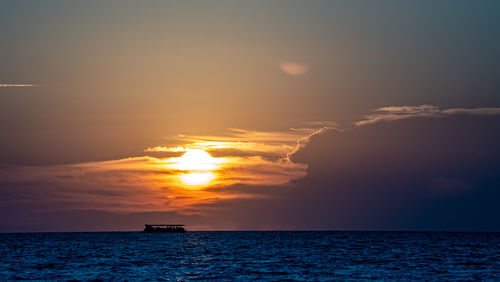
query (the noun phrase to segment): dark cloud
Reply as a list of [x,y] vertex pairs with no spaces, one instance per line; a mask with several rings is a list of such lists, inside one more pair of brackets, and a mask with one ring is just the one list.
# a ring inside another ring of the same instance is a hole
[[[311,219],[322,217],[333,229],[346,219],[352,218],[353,228],[362,228],[366,227],[420,229],[498,229],[500,209],[487,195],[500,196],[500,149],[498,145],[500,138],[500,116],[448,116],[437,119],[417,118],[373,125],[341,133],[331,132],[313,139],[309,145],[294,156],[294,160],[309,164],[309,175],[303,180],[299,180],[297,185],[307,190],[310,200],[308,204],[313,208],[321,204],[327,213],[317,214]],[[460,218],[451,220],[453,214]],[[316,220],[319,225],[322,220]]]
[[[309,164],[308,175],[295,181],[287,187],[266,187],[273,193],[269,199],[229,200],[212,203],[213,212],[212,217],[225,220],[237,228],[261,228],[265,226],[271,229],[375,229],[440,230],[500,230],[500,208],[496,202],[500,197],[500,149],[498,145],[500,138],[500,116],[460,116],[456,115],[433,119],[420,118],[400,120],[388,123],[379,123],[341,132],[334,130],[312,137],[308,145],[294,154],[292,161]],[[239,186],[240,193],[264,191],[250,186]]]

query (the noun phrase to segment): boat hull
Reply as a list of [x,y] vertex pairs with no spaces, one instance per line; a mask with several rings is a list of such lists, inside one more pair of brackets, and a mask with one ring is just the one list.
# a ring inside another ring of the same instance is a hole
[[145,224],[145,227],[143,233],[183,233],[187,231],[185,230],[184,225],[176,224],[175,225],[169,224]]
[[184,233],[188,231],[185,230],[174,230],[176,231],[172,230],[147,230],[149,231],[144,230],[144,231],[141,232],[144,233]]

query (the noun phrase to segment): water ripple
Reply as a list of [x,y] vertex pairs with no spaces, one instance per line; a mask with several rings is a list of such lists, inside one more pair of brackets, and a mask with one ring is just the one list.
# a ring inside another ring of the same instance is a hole
[[500,233],[404,232],[190,232],[183,234],[144,234],[137,232],[103,232],[99,233],[46,233],[0,234],[0,280],[75,280],[80,281],[103,280],[290,280],[298,281],[307,280],[329,281],[333,279],[432,280],[497,280],[500,276]]

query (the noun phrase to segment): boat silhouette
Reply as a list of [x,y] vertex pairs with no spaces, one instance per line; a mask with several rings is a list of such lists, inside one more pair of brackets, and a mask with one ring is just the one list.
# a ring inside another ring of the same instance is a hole
[[186,232],[185,225],[181,224],[145,224],[145,227],[143,233],[182,233]]

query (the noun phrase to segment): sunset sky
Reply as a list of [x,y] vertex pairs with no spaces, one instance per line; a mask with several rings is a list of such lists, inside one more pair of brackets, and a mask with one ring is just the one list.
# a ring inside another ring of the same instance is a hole
[[57,231],[140,230],[145,223],[183,223],[191,230],[467,230],[500,231],[500,1],[273,1],[0,1],[0,232]]

